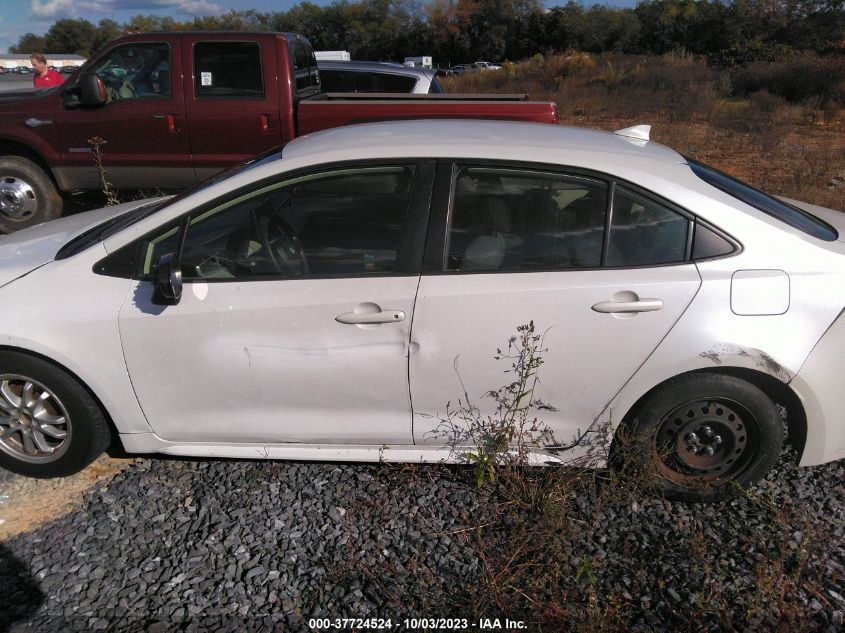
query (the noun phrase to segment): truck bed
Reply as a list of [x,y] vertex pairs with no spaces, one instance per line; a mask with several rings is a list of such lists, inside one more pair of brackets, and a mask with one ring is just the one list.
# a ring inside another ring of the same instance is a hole
[[529,101],[527,95],[445,94],[343,93],[326,93],[301,100],[298,104],[298,133],[302,135],[329,128],[352,124],[386,120],[438,118],[458,119],[463,118],[507,120],[557,124],[559,120],[556,104],[552,102]]

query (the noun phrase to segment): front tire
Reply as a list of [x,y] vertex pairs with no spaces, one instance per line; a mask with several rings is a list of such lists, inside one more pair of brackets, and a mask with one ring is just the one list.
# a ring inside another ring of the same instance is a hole
[[111,436],[108,424],[97,402],[73,376],[44,360],[17,352],[0,352],[0,467],[25,476],[44,478],[68,476],[81,470],[95,460],[109,445]]
[[9,233],[57,218],[62,214],[62,200],[49,176],[35,163],[23,157],[14,156],[0,158],[0,233]]
[[765,477],[779,457],[784,438],[783,421],[776,406],[759,388],[739,378],[718,374],[698,373],[678,377],[662,385],[645,400],[627,429],[630,435],[628,442],[616,442],[616,459],[640,473],[645,474],[663,496],[669,499],[691,502],[711,502],[730,497],[740,488],[745,488]]

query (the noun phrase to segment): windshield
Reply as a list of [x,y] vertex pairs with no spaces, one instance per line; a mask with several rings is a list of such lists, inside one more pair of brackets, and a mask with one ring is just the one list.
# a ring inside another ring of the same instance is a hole
[[809,235],[825,241],[834,241],[839,237],[836,229],[819,218],[765,193],[720,171],[689,158],[687,158],[688,163],[693,172],[700,178],[706,182],[739,200]]

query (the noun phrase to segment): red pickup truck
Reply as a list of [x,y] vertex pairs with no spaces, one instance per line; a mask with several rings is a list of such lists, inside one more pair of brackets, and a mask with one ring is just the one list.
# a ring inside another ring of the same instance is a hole
[[63,86],[38,93],[0,95],[0,232],[9,232],[60,216],[62,208],[61,193],[102,188],[89,139],[100,136],[107,144],[100,146],[109,181],[116,187],[171,189],[185,188],[226,167],[310,132],[351,123],[400,118],[486,118],[556,123],[559,117],[554,102],[530,102],[525,96],[431,95],[342,95],[321,93],[316,60],[307,38],[288,33],[200,32],[134,34],[115,40],[86,62]]

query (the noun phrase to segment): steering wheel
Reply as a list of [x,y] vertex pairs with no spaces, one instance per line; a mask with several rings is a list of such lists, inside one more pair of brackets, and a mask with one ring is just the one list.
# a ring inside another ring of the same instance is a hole
[[273,265],[280,274],[299,276],[308,274],[309,270],[307,261],[300,242],[294,231],[286,221],[274,212],[260,217],[258,224],[258,239]]

